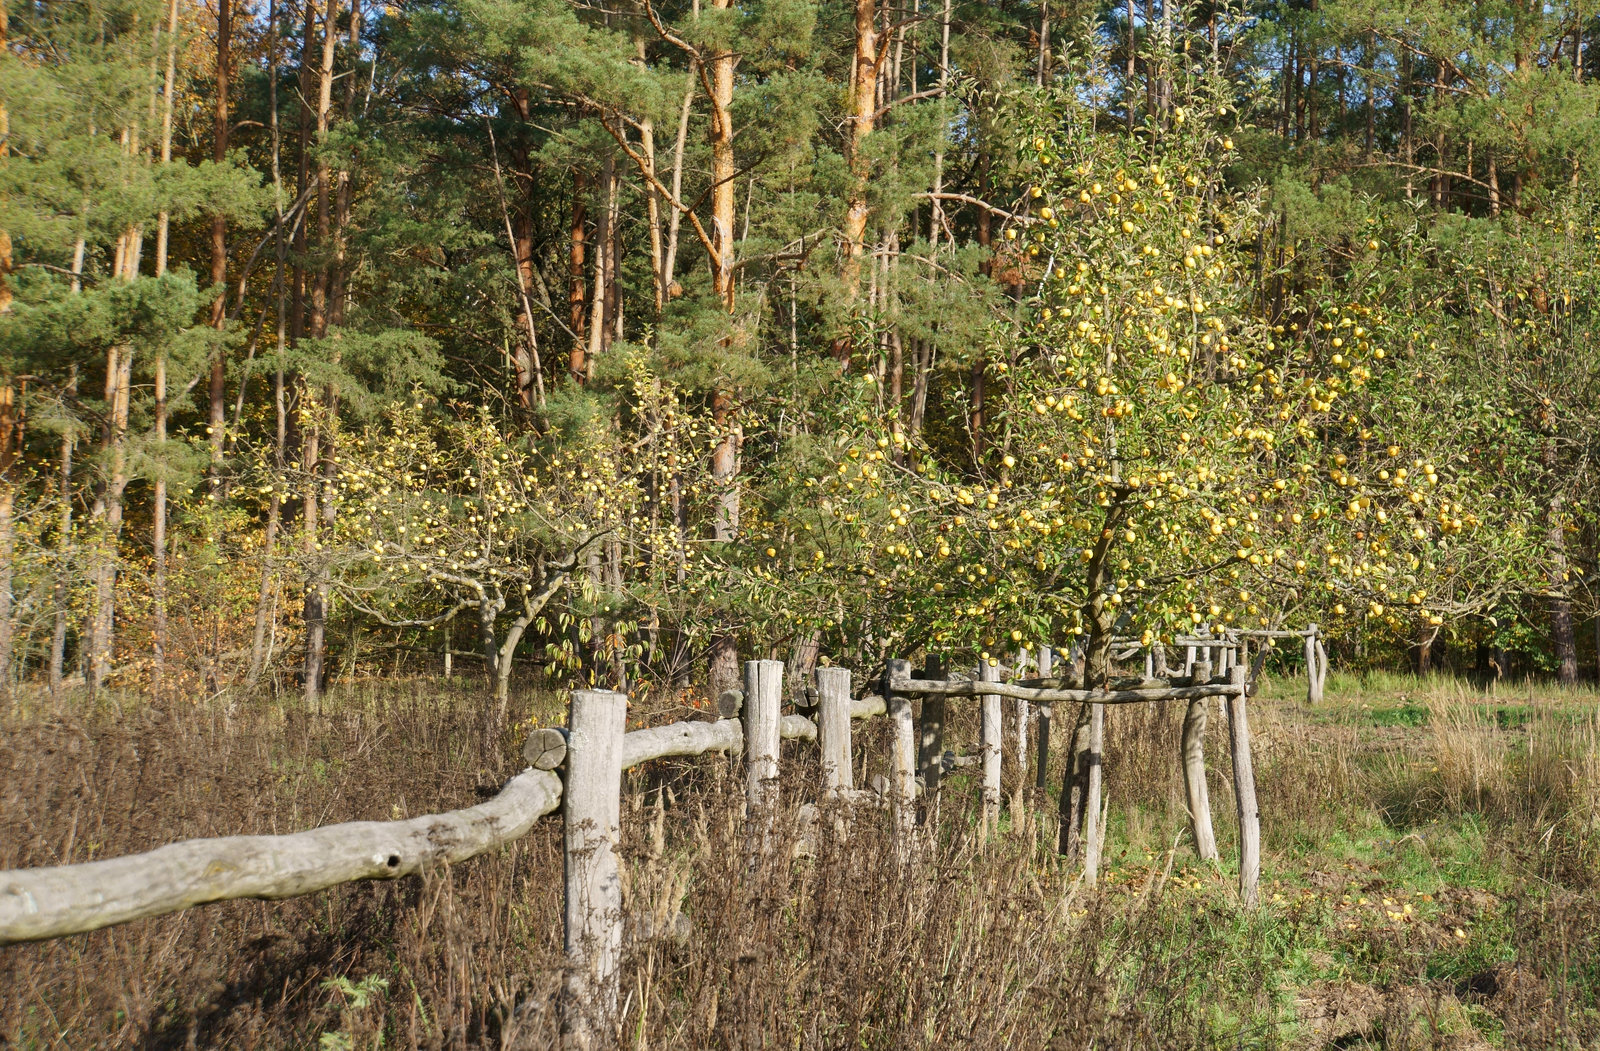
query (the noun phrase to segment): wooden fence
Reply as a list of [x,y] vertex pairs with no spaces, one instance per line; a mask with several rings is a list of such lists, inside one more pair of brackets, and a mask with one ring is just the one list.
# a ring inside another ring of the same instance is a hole
[[[1277,640],[1298,639],[1302,641],[1307,674],[1307,701],[1312,704],[1321,703],[1328,670],[1328,657],[1319,627],[1313,624],[1304,629],[1223,629],[1215,635],[1177,637],[1173,648],[1185,652],[1181,675],[1188,676],[1197,660],[1210,660],[1218,674],[1224,674],[1236,664],[1251,668],[1250,677],[1253,681],[1260,666],[1252,664],[1251,647],[1256,647],[1257,660],[1264,659],[1265,649],[1275,645]],[[1113,639],[1112,658],[1125,662],[1142,656],[1147,678],[1158,675],[1156,648],[1130,636]]]
[[[1190,661],[1185,676],[1116,680],[1104,689],[1084,690],[1051,673],[1055,661],[1048,646],[1032,661],[1039,677],[1001,681],[1001,668],[984,660],[971,680],[946,675],[935,660],[919,674],[904,660],[888,661],[875,694],[853,699],[849,670],[819,667],[804,714],[782,714],[784,666],[775,660],[746,663],[744,689],[719,698],[719,719],[625,731],[627,697],[612,691],[574,691],[566,729],[536,729],[524,747],[528,766],[489,801],[466,809],[398,821],[345,823],[294,834],[188,840],[136,855],[80,864],[0,872],[0,945],[55,938],[234,898],[282,899],[357,880],[394,878],[461,861],[511,842],[560,806],[564,819],[566,976],[562,1024],[572,1033],[597,1032],[614,1019],[624,916],[618,846],[622,771],[657,758],[719,752],[742,755],[753,850],[768,845],[782,781],[778,749],[782,739],[814,740],[820,750],[820,801],[867,804],[887,810],[901,846],[909,850],[928,829],[917,825],[916,796],[941,792],[946,706],[950,699],[976,698],[980,707],[980,788],[985,824],[992,828],[1000,814],[1004,700],[1014,702],[1011,746],[1025,783],[1031,730],[1039,785],[1048,761],[1052,707],[1058,703],[1078,703],[1089,721],[1084,876],[1092,884],[1099,868],[1100,777],[1105,705],[1152,702],[1187,702],[1178,750],[1194,842],[1203,859],[1218,859],[1206,786],[1203,742],[1209,697],[1225,702],[1239,827],[1241,901],[1254,905],[1259,877],[1259,832],[1247,710],[1247,668],[1238,663],[1216,678],[1207,653]],[[882,716],[890,723],[889,775],[876,792],[857,789],[853,772],[852,721]]]

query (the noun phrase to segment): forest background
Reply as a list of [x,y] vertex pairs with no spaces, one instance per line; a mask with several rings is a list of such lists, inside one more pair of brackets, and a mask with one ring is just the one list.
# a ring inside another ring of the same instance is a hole
[[1183,629],[1321,624],[1339,665],[1578,676],[1599,668],[1596,368],[1598,15],[1575,4],[1124,3],[577,3],[113,0],[7,3],[0,17],[0,680],[212,694],[269,680],[313,698],[329,680],[480,657],[502,706],[519,660],[553,680],[644,688],[731,683],[747,656],[871,665],[887,656],[1082,636],[1099,653],[1115,632],[1168,640]]

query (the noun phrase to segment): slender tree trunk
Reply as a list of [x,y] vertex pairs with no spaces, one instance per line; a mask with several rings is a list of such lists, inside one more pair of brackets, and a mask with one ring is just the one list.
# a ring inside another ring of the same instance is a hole
[[273,491],[269,499],[268,515],[264,535],[247,686],[257,685],[265,669],[269,642],[268,633],[274,601],[274,580],[273,557],[282,515],[281,489],[285,485],[287,436],[286,376],[283,366],[289,336],[288,287],[285,280],[288,246],[283,236],[284,195],[281,167],[281,133],[277,100],[278,58],[276,46],[277,0],[269,0],[268,21],[268,117],[271,151],[270,159],[277,223],[274,237],[275,267],[273,285],[276,319],[276,348],[277,363],[274,379],[275,435]]
[[640,150],[648,165],[648,175],[643,190],[645,197],[650,250],[654,320],[659,325],[667,294],[664,265],[665,261],[659,195],[654,185],[656,179],[655,140],[653,122],[646,118],[640,124]]
[[[321,469],[331,469],[331,462],[323,464],[322,442],[324,430],[332,432],[335,410],[331,392],[325,392],[324,402],[315,419],[308,421],[302,451],[302,469],[304,474],[303,531],[306,558],[312,574],[306,585],[303,616],[306,633],[306,647],[303,666],[303,688],[306,701],[311,704],[320,698],[324,679],[328,585],[326,571],[318,551],[319,518],[325,517],[318,491],[327,485]],[[325,0],[322,53],[318,77],[315,141],[320,148],[327,140],[330,124],[338,9],[337,0]],[[316,166],[317,213],[317,239],[320,250],[331,248],[335,189],[330,165],[325,155],[318,158]],[[312,285],[310,336],[321,339],[326,336],[329,323],[332,260],[326,260],[319,268]],[[302,400],[311,398],[308,390]]]
[[[10,275],[14,267],[12,237],[7,229],[0,227],[0,314],[9,313],[12,307],[13,294],[10,284]],[[9,111],[4,97],[0,95],[0,165],[4,165],[9,154]],[[6,0],[0,0],[0,54],[8,51],[8,9]]]
[[[691,60],[674,148],[671,190],[673,201],[682,201],[682,179],[689,121],[699,70],[695,62]],[[665,294],[669,300],[675,295],[675,269],[682,211],[674,206],[670,212],[662,273]]]
[[1136,64],[1137,52],[1135,23],[1136,19],[1135,0],[1126,0],[1125,15],[1127,24],[1126,45],[1126,67],[1124,73],[1124,100],[1126,127],[1129,135],[1133,134],[1135,126],[1135,114],[1136,110],[1134,88],[1136,77]]
[[[734,131],[731,112],[737,56],[730,50],[716,50],[708,60],[711,75],[710,138],[712,158],[712,261],[713,292],[728,315],[735,313],[735,225],[736,217]],[[737,480],[741,431],[734,415],[736,407],[732,392],[720,389],[713,394],[713,418],[722,436],[712,455],[712,471],[718,505],[713,524],[715,539],[725,543],[737,535],[740,518],[740,497]],[[738,664],[736,633],[729,627],[713,644],[711,675],[713,691],[730,688],[741,680]],[[726,11],[732,6],[731,0],[712,0],[714,8]]]
[[573,379],[581,383],[587,379],[587,350],[583,340],[586,292],[585,251],[585,229],[586,207],[584,196],[587,186],[587,178],[582,170],[575,170],[573,174],[568,280],[569,286],[569,325],[573,338],[568,368]]
[[608,156],[602,167],[593,244],[593,254],[588,343],[582,380],[587,381],[594,373],[596,360],[604,349],[608,333],[607,298],[608,258],[611,246],[610,209],[609,197],[614,175],[614,159]]
[[1375,136],[1376,86],[1374,74],[1376,38],[1374,33],[1369,31],[1366,37],[1362,66],[1365,72],[1364,82],[1365,110],[1365,153],[1370,157],[1374,149]]
[[315,407],[303,406],[301,427],[302,519],[302,549],[307,571],[303,602],[303,619],[306,637],[302,673],[304,697],[311,704],[320,697],[325,648],[325,605],[322,597],[318,531],[320,522],[317,466],[320,452],[320,427],[314,417]]
[[[217,37],[212,160],[219,165],[226,161],[230,124],[229,98],[231,55],[231,0],[217,0]],[[214,498],[220,498],[222,491],[222,464],[226,433],[225,364],[223,353],[220,349],[212,362],[208,387],[208,416],[211,457],[209,472],[210,487]],[[211,325],[220,330],[226,326],[227,241],[225,216],[220,213],[212,216],[210,230],[211,265],[210,278],[218,292],[211,309]]]
[[[1563,684],[1576,684],[1578,675],[1575,635],[1570,597],[1569,568],[1565,539],[1564,496],[1557,489],[1547,504],[1547,545],[1550,559],[1549,580],[1551,595],[1549,602],[1552,630],[1552,639],[1558,663],[1559,681]],[[1542,456],[1547,476],[1554,481],[1558,464],[1553,442],[1547,442]]]
[[[167,389],[167,361],[164,347],[156,350],[154,384],[154,426],[157,462],[152,492],[152,549],[153,653],[151,687],[157,698],[163,694],[168,631],[167,556],[168,488],[166,455],[168,420]],[[179,14],[177,0],[172,0],[168,9],[166,66],[164,74],[160,150],[160,161],[163,167],[171,163],[178,22]],[[155,274],[158,278],[166,273],[168,262],[170,217],[164,209],[158,216]]]
[[13,573],[15,550],[14,502],[15,482],[13,472],[20,455],[21,437],[21,416],[12,379],[8,376],[0,380],[0,697],[9,693],[14,675],[14,624]]
[[[710,136],[712,156],[712,204],[714,260],[713,264],[713,290],[727,312],[733,313],[735,292],[734,276],[736,199],[734,181],[737,173],[734,150],[734,132],[731,113],[737,58],[731,50],[719,50],[710,59],[712,87]],[[713,7],[719,10],[729,10],[732,0],[713,0]]]
[[[132,347],[115,347],[108,354],[109,432],[106,481],[97,508],[99,523],[96,541],[92,618],[92,643],[88,657],[88,683],[91,690],[97,692],[104,688],[112,664],[115,638],[115,589],[118,571],[119,547],[124,515],[124,496],[127,485],[127,433],[133,352]],[[136,255],[130,250],[125,254],[124,281],[129,273],[128,258]],[[135,261],[132,272],[137,273]]]
[[[52,693],[59,693],[64,677],[66,640],[69,616],[73,519],[72,509],[73,487],[73,456],[76,438],[74,430],[69,427],[62,436],[58,474],[60,506],[53,598],[54,616],[49,663],[49,685]],[[70,366],[66,390],[67,402],[74,400],[77,392],[77,365]]]
[[603,349],[608,352],[613,344],[624,339],[624,312],[625,302],[621,294],[620,263],[622,253],[621,180],[613,157],[610,164],[608,194],[608,223],[610,238],[606,254],[606,309],[607,323]]
[[869,214],[868,190],[872,171],[865,155],[865,146],[874,129],[878,104],[878,79],[879,34],[876,25],[876,0],[854,0],[854,47],[850,110],[847,119],[849,126],[845,144],[845,160],[850,170],[850,188],[848,192],[843,230],[845,255],[842,274],[845,296],[853,300],[859,293],[861,259]]
[[[247,674],[247,684],[254,687],[264,674],[268,644],[268,633],[273,603],[273,562],[282,513],[282,506],[278,488],[282,483],[285,465],[286,430],[285,377],[281,367],[276,371],[274,385],[277,430],[276,434],[274,490],[270,497],[263,538],[257,601],[254,620],[250,663]],[[283,326],[283,318],[280,311],[280,333]]]

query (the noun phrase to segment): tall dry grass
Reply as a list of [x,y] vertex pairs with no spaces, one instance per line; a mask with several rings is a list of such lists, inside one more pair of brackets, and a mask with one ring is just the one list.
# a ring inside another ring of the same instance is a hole
[[[631,1048],[1210,1047],[1309,1046],[1297,1015],[1305,951],[1343,952],[1342,943],[1273,911],[1240,912],[1225,871],[1204,877],[1187,852],[1176,753],[1180,714],[1142,705],[1115,710],[1108,724],[1109,863],[1120,876],[1092,893],[1052,856],[1052,802],[1031,797],[1025,821],[1009,813],[999,835],[980,837],[970,773],[953,774],[938,807],[941,828],[908,857],[897,851],[880,811],[826,812],[807,827],[798,808],[815,794],[807,750],[785,745],[785,800],[771,852],[748,854],[738,764],[715,758],[665,761],[627,776],[623,830],[628,928],[616,1046]],[[559,822],[547,821],[510,848],[419,879],[349,886],[292,901],[227,903],[58,942],[0,950],[0,1046],[26,1048],[555,1047],[561,966]],[[46,705],[0,719],[0,868],[77,861],[140,850],[185,836],[284,831],[340,820],[386,818],[466,805],[496,790],[516,766],[517,732],[486,729],[477,697],[422,683],[334,698],[322,715],[264,703],[214,709],[184,705]],[[1600,883],[1591,872],[1598,727],[1592,714],[1511,725],[1464,702],[1403,736],[1261,700],[1254,709],[1269,882],[1316,864],[1330,839],[1399,818],[1389,806],[1405,791],[1415,814],[1482,813],[1499,825],[1505,870],[1551,891],[1505,903],[1502,960],[1471,965],[1486,993],[1418,972],[1418,941],[1374,936],[1357,947],[1374,972],[1406,976],[1431,996],[1479,1001],[1512,1047],[1573,1047],[1600,1039]],[[1223,725],[1213,711],[1211,797],[1226,860],[1232,849],[1232,801]],[[879,728],[862,727],[860,779],[883,769]],[[1409,1028],[1383,1046],[1454,1047]],[[976,738],[968,713],[954,709],[951,741]],[[1192,869],[1180,888],[1167,867]]]

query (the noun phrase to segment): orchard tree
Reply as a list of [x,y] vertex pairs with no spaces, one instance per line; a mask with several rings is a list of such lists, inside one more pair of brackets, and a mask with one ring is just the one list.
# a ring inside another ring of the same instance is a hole
[[575,415],[561,434],[517,434],[483,408],[441,420],[420,402],[390,410],[382,427],[348,440],[339,455],[334,493],[341,509],[333,542],[316,556],[328,567],[336,595],[386,626],[408,628],[444,625],[470,610],[500,715],[506,712],[513,657],[530,628],[546,639],[552,663],[574,666],[585,643],[597,659],[620,663],[627,644],[623,622],[636,603],[626,592],[650,595],[648,568],[664,573],[687,559],[681,531],[659,509],[669,475],[700,491],[692,476],[713,436],[675,394],[636,363],[612,414]]
[[1394,366],[1392,324],[1377,298],[1381,243],[1373,236],[1351,240],[1323,284],[1276,307],[1262,296],[1256,248],[1272,220],[1252,190],[1230,190],[1224,180],[1235,113],[1213,84],[1184,85],[1171,109],[1126,138],[1093,134],[1093,113],[1072,90],[1018,97],[1007,123],[1023,133],[1013,161],[1025,188],[1005,217],[1002,265],[1019,275],[1026,292],[1011,321],[995,327],[988,362],[993,427],[988,454],[973,468],[961,443],[902,442],[893,420],[879,417],[840,435],[832,470],[807,476],[817,515],[792,532],[790,573],[813,567],[812,594],[844,570],[868,586],[833,599],[898,630],[900,650],[961,647],[989,660],[1025,639],[1077,637],[1084,649],[1083,687],[1107,686],[1113,636],[1130,634],[1150,643],[1182,633],[1275,625],[1289,608],[1311,615],[1354,608],[1379,621],[1439,623],[1444,613],[1432,601],[1451,578],[1450,558],[1479,533],[1475,493],[1481,479],[1469,462],[1444,461],[1428,435],[1383,407],[1428,385],[1425,375]]

